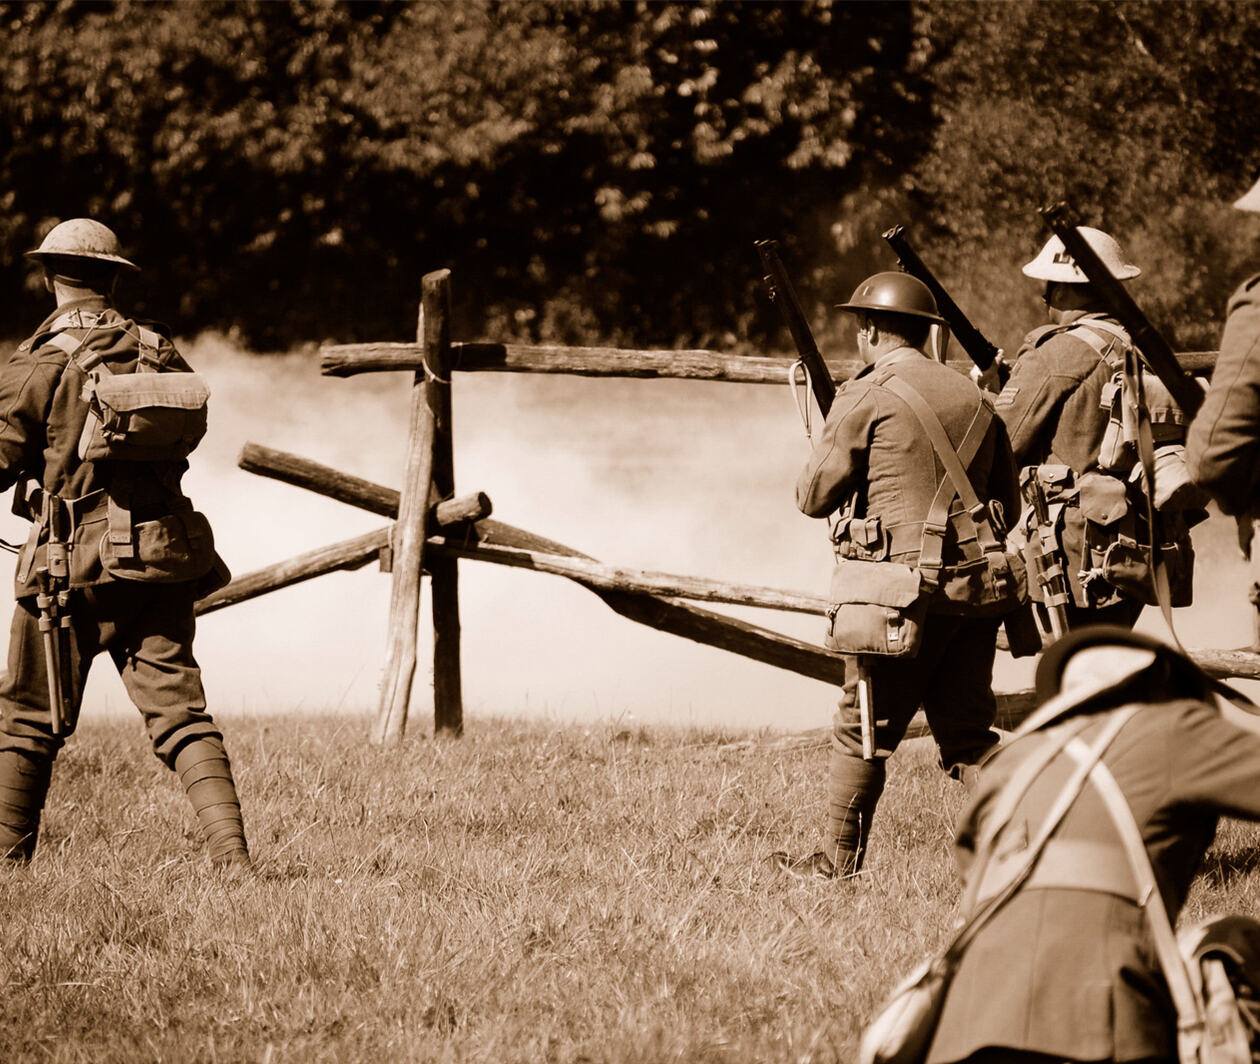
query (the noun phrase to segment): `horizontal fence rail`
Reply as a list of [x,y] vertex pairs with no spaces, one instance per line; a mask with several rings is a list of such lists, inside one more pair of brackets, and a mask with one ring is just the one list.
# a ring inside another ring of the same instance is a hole
[[[465,372],[496,371],[630,378],[703,380],[753,384],[783,384],[795,360],[785,357],[739,356],[704,350],[643,350],[614,348],[500,344],[488,342],[456,342],[451,344],[452,370]],[[350,377],[364,372],[395,371],[424,371],[423,348],[415,343],[365,343],[322,346],[321,351],[321,373],[335,377]],[[1216,351],[1178,353],[1178,363],[1190,373],[1209,374],[1216,361]],[[848,380],[862,368],[862,362],[854,359],[826,362],[834,382]],[[965,359],[947,363],[965,373],[973,365]]]

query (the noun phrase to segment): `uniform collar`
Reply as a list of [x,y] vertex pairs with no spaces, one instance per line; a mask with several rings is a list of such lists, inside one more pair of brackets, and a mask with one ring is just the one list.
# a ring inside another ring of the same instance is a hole
[[881,370],[903,362],[926,359],[926,355],[913,347],[903,346],[894,349],[879,357],[871,366],[871,370]]
[[1087,318],[1110,318],[1110,315],[1104,310],[1075,309],[1070,311],[1064,312],[1058,323],[1059,326],[1065,326],[1077,323]]
[[108,301],[102,295],[93,295],[59,305],[38,327],[36,334],[49,330],[58,320],[77,311],[98,314],[110,308]]

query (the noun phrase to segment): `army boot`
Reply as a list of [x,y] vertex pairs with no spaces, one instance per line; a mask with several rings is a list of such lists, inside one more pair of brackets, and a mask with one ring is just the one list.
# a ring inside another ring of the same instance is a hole
[[228,756],[221,740],[216,737],[202,737],[185,744],[176,755],[173,768],[178,775],[200,824],[212,863],[221,868],[250,867],[250,861],[244,832],[242,815]]
[[0,750],[0,860],[21,863],[29,862],[35,850],[41,814],[51,779],[52,763],[50,759],[16,750]]

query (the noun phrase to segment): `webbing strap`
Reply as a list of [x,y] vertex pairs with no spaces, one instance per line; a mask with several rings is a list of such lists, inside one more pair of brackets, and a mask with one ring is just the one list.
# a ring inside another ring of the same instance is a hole
[[[1059,793],[1037,832],[1004,883],[980,903],[979,908],[968,918],[946,951],[948,957],[957,957],[994,913],[1014,894],[1029,876],[1039,855],[1079,795],[1093,767],[1103,755],[1121,729],[1138,709],[1132,704],[1116,711],[1104,725],[1091,745],[1084,747],[1069,728],[1059,740],[1052,740],[1058,751],[1074,741],[1086,751],[1085,760],[1079,763]],[[1020,798],[1036,778],[1037,773],[1030,769],[1026,774],[1018,771],[1006,787],[1016,783],[1024,790],[1009,800],[1003,795],[1001,812],[1008,821]],[[968,898],[978,887],[977,880],[973,878],[967,892]],[[972,872],[978,879],[984,868],[983,863]],[[977,858],[986,864],[989,856],[987,852]],[[997,833],[991,838],[986,831],[990,850]],[[1039,766],[1044,770],[1048,760]]]
[[133,559],[136,553],[131,507],[131,478],[119,469],[114,471],[107,494],[108,537],[111,548],[115,556],[121,559]]
[[928,579],[939,582],[949,504],[956,495],[960,499],[975,528],[977,542],[984,554],[1004,553],[994,533],[986,505],[981,503],[971,483],[966,467],[974,459],[994,417],[992,409],[981,399],[962,442],[956,451],[932,408],[915,388],[903,379],[890,375],[878,382],[902,399],[917,417],[945,468],[946,478],[939,487],[925,523],[920,569],[928,569]]
[[50,337],[47,342],[53,346],[57,347],[67,354],[68,358],[67,369],[70,364],[76,364],[85,375],[89,375],[92,371],[103,363],[103,354],[90,348],[85,348],[86,337],[77,340],[64,331]]
[[161,342],[161,337],[157,332],[145,326],[136,325],[139,342],[139,349],[137,371],[155,371],[161,368],[162,362],[158,356]]
[[1142,476],[1142,483],[1150,542],[1148,546],[1153,589],[1171,638],[1178,649],[1184,650],[1174,629],[1167,569],[1160,547],[1160,537],[1156,524],[1158,517],[1154,503],[1155,467],[1153,434],[1143,386],[1141,362],[1135,349],[1129,348],[1125,355],[1123,415],[1126,421],[1135,421],[1137,447]]
[[[1144,841],[1129,804],[1112,773],[1103,763],[1095,761],[1090,767],[1090,780],[1102,798],[1119,834],[1136,878],[1141,906],[1145,912],[1155,946],[1177,1013],[1179,1055],[1182,1061],[1197,1061],[1197,1049],[1204,1025],[1204,1016],[1200,999],[1194,991],[1176,940],[1169,916],[1158,887]],[[1067,752],[1082,765],[1085,754],[1069,746]]]

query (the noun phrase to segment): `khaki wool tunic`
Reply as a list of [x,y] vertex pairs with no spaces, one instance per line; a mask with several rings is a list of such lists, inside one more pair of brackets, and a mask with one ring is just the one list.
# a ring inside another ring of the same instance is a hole
[[[1070,1061],[1176,1060],[1175,1014],[1143,913],[1131,900],[1099,889],[1034,886],[1031,878],[979,932],[965,953],[950,988],[926,1064],[953,1064],[989,1048],[1035,1053]],[[1143,706],[1123,728],[1103,758],[1122,789],[1140,829],[1170,919],[1175,921],[1222,815],[1260,821],[1260,718],[1232,705],[1185,699]],[[981,771],[977,791],[957,828],[956,855],[965,878],[998,793],[1018,764],[1047,740],[1048,730],[1031,734],[999,752]],[[1110,816],[1093,787],[1086,787],[1053,837],[1101,856],[1087,867],[1117,861],[1128,867]],[[1034,836],[1067,774],[1061,754],[1024,798],[998,842]],[[1102,712],[1081,738],[1088,743],[1109,714]],[[1054,857],[1048,847],[1041,860]]]
[[1224,512],[1235,516],[1252,512],[1260,499],[1260,273],[1247,280],[1230,298],[1217,362],[1205,400],[1189,429],[1186,458],[1191,477],[1214,497]]

